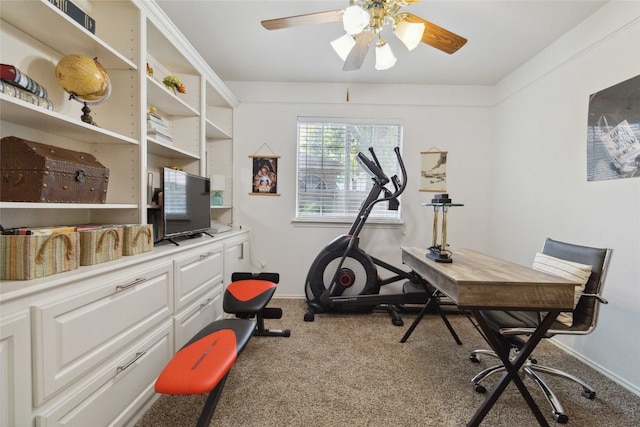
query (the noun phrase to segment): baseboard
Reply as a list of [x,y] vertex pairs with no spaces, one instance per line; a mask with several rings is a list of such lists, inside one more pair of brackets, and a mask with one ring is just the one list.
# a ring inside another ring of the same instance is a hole
[[637,385],[632,384],[610,371],[608,369],[576,352],[571,348],[560,342],[554,339],[550,339],[549,341],[564,351],[610,379],[639,397],[640,397],[640,389]]

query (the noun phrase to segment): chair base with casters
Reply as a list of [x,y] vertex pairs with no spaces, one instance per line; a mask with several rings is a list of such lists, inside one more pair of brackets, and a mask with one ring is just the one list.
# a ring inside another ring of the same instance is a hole
[[266,307],[275,292],[279,278],[279,273],[270,273],[264,272],[255,274],[246,272],[236,272],[232,274],[232,283],[228,285],[223,298],[223,309],[226,313],[235,315],[238,318],[244,319],[255,318],[257,324],[253,335],[260,336],[271,336],[290,337],[290,329],[279,330],[266,329],[264,319],[279,319],[283,316],[281,308]]
[[[584,284],[584,290],[576,292],[577,303],[572,314],[573,323],[556,319],[542,338],[548,338],[558,335],[587,335],[595,329],[600,304],[608,303],[601,295],[611,250],[577,245],[547,239],[541,253],[551,258],[552,267],[563,271],[545,270],[546,266],[536,266],[537,269],[569,279],[566,274],[574,274],[574,269],[588,267],[587,273],[583,276],[585,281],[577,284]],[[526,343],[524,336],[530,336],[541,322],[541,313],[525,311],[496,311],[482,311],[482,317],[491,330],[499,332],[499,342],[498,351],[505,355],[512,350],[516,351],[509,358],[513,360]],[[571,380],[581,386],[583,396],[589,399],[594,399],[596,395],[594,388],[576,376],[558,369],[538,364],[536,359],[530,354],[528,358],[521,366],[522,371],[527,377],[532,379],[541,390],[552,408],[552,416],[559,423],[567,423],[569,418],[557,396],[539,374],[547,374]],[[473,377],[472,382],[477,392],[484,393],[487,389],[480,383],[486,378],[497,372],[505,371],[504,365],[496,365],[482,371]],[[492,350],[477,349],[469,352],[470,361],[479,363],[478,355],[499,356]],[[486,340],[487,338],[477,324],[471,320],[476,328]]]
[[[523,372],[531,379],[532,379],[541,390],[552,408],[552,417],[559,423],[563,424],[568,422],[568,417],[558,397],[537,372],[565,378],[573,381],[582,387],[582,396],[592,400],[596,397],[596,392],[593,387],[581,379],[573,375],[558,369],[538,364],[538,361],[534,358],[530,357],[524,364],[522,368]],[[477,393],[486,393],[487,389],[480,383],[486,378],[496,373],[503,372],[505,369],[503,365],[496,365],[485,369],[474,376],[471,381]],[[469,358],[474,363],[480,363],[478,356],[484,355],[498,358],[493,350],[479,349],[469,351]]]

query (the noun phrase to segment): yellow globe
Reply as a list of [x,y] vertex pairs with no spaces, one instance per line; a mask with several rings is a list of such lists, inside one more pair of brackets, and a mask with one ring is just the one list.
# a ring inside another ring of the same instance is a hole
[[96,59],[79,55],[69,55],[62,58],[57,65],[55,70],[57,80],[61,87],[74,98],[80,101],[94,104],[99,103],[107,99],[111,91],[111,85],[109,77],[106,71]]

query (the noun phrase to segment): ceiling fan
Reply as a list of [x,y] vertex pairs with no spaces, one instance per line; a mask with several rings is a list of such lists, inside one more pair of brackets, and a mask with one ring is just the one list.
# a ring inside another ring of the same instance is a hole
[[411,51],[421,42],[450,54],[454,53],[466,44],[466,39],[413,14],[399,11],[402,7],[411,5],[421,0],[350,0],[350,6],[343,10],[334,10],[260,21],[265,29],[274,30],[306,25],[334,22],[342,20],[346,34],[330,43],[344,62],[343,71],[351,71],[360,69],[372,43],[377,35],[376,48],[376,70],[390,69],[395,63],[396,59],[385,39],[380,34],[385,26],[389,26],[400,41]]

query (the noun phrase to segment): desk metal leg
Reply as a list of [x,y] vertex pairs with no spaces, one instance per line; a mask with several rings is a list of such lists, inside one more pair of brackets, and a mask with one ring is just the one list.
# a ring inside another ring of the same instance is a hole
[[519,370],[528,358],[558,315],[560,311],[555,311],[549,312],[537,329],[530,337],[514,359],[510,361],[509,354],[509,349],[503,345],[496,332],[491,329],[482,315],[481,310],[475,309],[472,312],[489,343],[498,356],[501,360],[505,368],[505,373],[503,374],[481,406],[467,425],[469,427],[479,426],[482,421],[502,393],[506,388],[510,381],[513,381],[541,426],[545,427],[549,427],[549,425],[521,379],[518,375]]
[[440,308],[438,300],[439,291],[435,290],[406,332],[400,341],[400,343],[405,343],[413,332],[419,323],[426,314],[428,310],[432,307],[436,310],[445,324],[449,331],[452,336],[458,345],[463,345],[457,334],[448,320],[445,315]]

